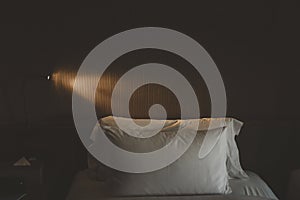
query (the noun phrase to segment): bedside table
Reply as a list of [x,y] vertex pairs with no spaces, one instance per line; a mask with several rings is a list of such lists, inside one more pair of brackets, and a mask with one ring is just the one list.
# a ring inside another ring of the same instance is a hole
[[37,200],[44,200],[45,198],[44,186],[43,179],[43,163],[39,161],[32,161],[30,166],[13,166],[14,162],[9,162],[1,163],[0,161],[0,178],[17,178],[22,180],[24,184],[26,193],[27,194],[26,199]]

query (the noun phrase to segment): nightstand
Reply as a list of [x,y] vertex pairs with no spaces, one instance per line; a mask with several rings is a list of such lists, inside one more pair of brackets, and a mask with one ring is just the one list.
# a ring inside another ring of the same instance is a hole
[[13,166],[14,162],[9,162],[1,163],[0,161],[0,178],[17,178],[23,181],[25,187],[26,195],[27,193],[26,199],[37,200],[44,200],[45,198],[44,186],[43,179],[43,163],[39,161],[35,160],[37,161],[31,161],[31,166]]

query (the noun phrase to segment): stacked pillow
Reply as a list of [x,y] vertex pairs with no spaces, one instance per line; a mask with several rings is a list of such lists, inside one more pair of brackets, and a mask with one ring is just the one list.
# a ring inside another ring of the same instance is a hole
[[[97,140],[97,134],[100,134],[99,130],[102,129],[111,142],[120,148],[131,152],[144,153],[155,151],[172,142],[176,147],[181,148],[180,143],[185,142],[182,138],[174,136],[181,127],[185,126],[184,134],[192,134],[194,127],[189,128],[189,124],[193,124],[195,121],[199,124],[196,136],[190,147],[181,157],[171,164],[166,167],[152,172],[144,173],[128,173],[115,170],[110,168],[95,160],[90,157],[89,162],[89,166],[94,173],[93,177],[99,181],[103,182],[104,190],[110,196],[132,196],[155,195],[174,195],[217,194],[227,194],[231,192],[228,180],[232,178],[247,178],[246,174],[241,167],[239,160],[239,154],[234,137],[239,133],[243,123],[233,118],[209,118],[186,120],[166,120],[162,128],[158,134],[147,138],[147,134],[152,132],[144,126],[150,123],[149,119],[135,119],[134,121],[140,128],[132,127],[127,123],[130,119],[110,116],[101,119],[95,128],[91,136],[91,140]],[[121,123],[128,124],[127,128],[120,129],[114,119]],[[151,123],[161,124],[161,120],[152,120]],[[133,135],[140,135],[144,137],[133,137]]]

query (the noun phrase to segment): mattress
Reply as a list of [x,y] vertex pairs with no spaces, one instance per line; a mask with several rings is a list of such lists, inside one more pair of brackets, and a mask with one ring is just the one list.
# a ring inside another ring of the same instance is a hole
[[[249,177],[248,179],[230,179],[230,185],[232,189],[232,193],[229,195],[205,195],[183,196],[167,196],[127,197],[119,197],[107,198],[105,199],[124,200],[150,200],[154,199],[157,200],[164,199],[177,200],[181,199],[208,200],[216,199],[225,200],[276,200],[278,199],[272,191],[268,186],[259,176],[252,172],[246,171]],[[102,188],[104,188],[102,182],[91,179],[90,176],[91,171],[87,169],[78,173],[75,178],[72,184],[68,195],[66,200],[99,200],[103,193]]]

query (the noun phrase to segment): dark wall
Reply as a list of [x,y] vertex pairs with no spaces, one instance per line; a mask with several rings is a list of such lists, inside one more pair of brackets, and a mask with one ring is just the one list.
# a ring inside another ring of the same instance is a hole
[[[102,2],[94,6],[86,3],[30,5],[26,4],[3,5],[0,14],[1,29],[0,46],[1,59],[0,64],[0,123],[3,128],[0,132],[1,136],[1,154],[6,156],[41,151],[57,162],[74,162],[74,156],[68,160],[63,159],[73,151],[60,151],[68,144],[71,149],[82,148],[76,153],[81,154],[83,149],[78,140],[72,121],[70,84],[81,62],[94,47],[111,35],[136,27],[155,26],[173,29],[186,34],[198,41],[209,53],[219,68],[225,84],[228,103],[228,116],[232,116],[244,121],[299,120],[300,100],[298,87],[300,82],[298,77],[300,72],[298,56],[299,37],[299,5],[285,1],[199,1],[178,3],[173,1],[129,2],[108,3]],[[199,76],[193,74],[187,63],[162,52],[153,51],[145,53],[140,52],[121,58],[112,65],[109,77],[99,88],[107,87],[107,83],[115,82],[124,68],[128,69],[132,65],[141,63],[143,59],[160,61],[181,70],[193,84],[200,100],[200,107],[204,111],[203,116],[208,116],[210,111],[206,87]],[[178,116],[178,109],[167,104],[172,98],[166,98],[165,94],[171,94],[164,88],[146,86],[147,94],[152,101],[147,101],[146,106],[142,106],[144,90],[137,91],[132,102],[133,113],[138,117],[147,116],[147,108],[154,102],[166,100],[165,104],[171,118]],[[99,116],[110,113],[108,103],[98,109]],[[50,72],[56,75],[50,82],[43,78]],[[53,134],[42,130],[53,126],[57,127]],[[66,130],[58,127],[70,127],[67,135]],[[171,100],[173,105],[177,104],[176,100]],[[153,100],[153,95],[159,98]],[[11,126],[18,127],[12,130]],[[182,63],[183,68],[177,63]],[[65,138],[60,140],[55,137]]]
[[66,70],[70,73],[74,73],[91,49],[109,36],[131,28],[146,26],[157,26],[170,28],[183,32],[198,41],[209,53],[217,64],[224,80],[228,101],[228,115],[245,120],[258,119],[297,119],[299,108],[297,91],[299,70],[297,56],[298,32],[297,28],[298,20],[297,7],[286,2],[263,1],[255,2],[220,2],[216,3],[178,4],[174,2],[172,4],[155,2],[140,4],[116,4],[102,3],[98,5],[81,4],[77,5],[28,5],[8,6],[1,14],[1,54],[0,121],[5,122],[16,122],[54,120],[53,118],[70,118],[71,114],[70,104],[71,100],[70,96],[54,87],[53,81],[47,82],[40,78],[48,73]]

